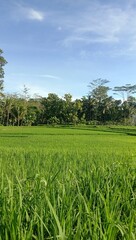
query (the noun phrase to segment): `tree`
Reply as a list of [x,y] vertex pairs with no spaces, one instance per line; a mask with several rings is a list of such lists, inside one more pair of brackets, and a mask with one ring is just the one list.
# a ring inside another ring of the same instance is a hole
[[62,112],[64,123],[69,124],[73,123],[72,122],[73,108],[72,95],[68,93],[66,94],[65,94],[63,98],[64,98],[63,101],[63,110]]
[[109,84],[109,80],[105,79],[97,78],[99,79],[96,79],[91,82],[90,83],[88,87],[92,90],[90,91],[89,92],[89,96],[95,99],[99,102],[103,101],[102,100],[107,98],[108,96],[107,92],[111,89],[107,86],[105,86],[108,82]]
[[21,126],[19,125],[24,125],[25,119],[27,113],[27,109],[24,102],[25,100],[21,98],[19,97],[21,96],[16,95],[15,98],[14,105],[12,109],[12,114],[14,117],[14,125]]
[[114,87],[113,91],[116,93],[116,92],[120,95],[122,96],[124,102],[126,100],[127,102],[130,97],[131,96],[136,93],[136,83],[135,85],[127,84],[123,86],[118,86]]
[[3,124],[8,126],[11,122],[12,109],[14,106],[15,99],[15,95],[10,94],[6,94],[3,99]]
[[113,91],[119,95],[121,95],[123,100],[122,105],[122,118],[125,124],[129,124],[127,123],[130,122],[130,117],[131,119],[133,114],[134,116],[136,105],[136,100],[133,96],[136,92],[136,83],[135,85],[127,84],[126,85],[120,86],[118,86],[114,87]]
[[0,48],[0,95],[2,95],[3,88],[3,84],[4,80],[3,81],[4,77],[4,69],[3,68],[7,62],[3,56],[2,57],[3,52]]
[[41,103],[41,98],[31,98],[30,100],[29,98],[27,110],[26,121],[26,125],[35,125],[42,124],[43,122],[43,117],[44,107]]
[[2,99],[1,98],[2,97],[4,97],[4,94],[2,93],[3,89],[3,85],[4,79],[3,81],[4,77],[4,69],[3,68],[6,63],[7,63],[3,56],[2,55],[3,51],[0,49],[0,125],[2,123],[3,115],[3,103],[4,103]]
[[61,119],[62,111],[62,102],[58,95],[54,93],[49,93],[47,98],[42,98],[41,104],[42,104],[44,108],[43,115],[42,117],[43,121],[42,123],[45,124],[50,123],[55,116],[57,119]]
[[105,79],[97,78],[99,79],[96,79],[91,82],[90,83],[88,87],[90,88],[88,99],[90,111],[89,115],[88,115],[91,121],[94,120],[97,122],[98,121],[103,121],[105,119],[104,114],[105,114],[104,112],[105,110],[103,109],[107,109],[107,102],[109,105],[109,100],[107,101],[104,100],[108,99],[108,91],[111,89],[107,86],[105,86],[108,82],[109,84],[109,80]]

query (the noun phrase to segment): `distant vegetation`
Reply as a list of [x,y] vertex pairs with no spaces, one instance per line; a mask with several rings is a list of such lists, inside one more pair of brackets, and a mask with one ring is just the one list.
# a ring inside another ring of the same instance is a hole
[[116,86],[112,91],[118,95],[119,100],[115,99],[107,94],[110,89],[107,85],[109,81],[105,79],[97,79],[90,82],[89,86],[89,92],[87,96],[83,96],[81,99],[77,99],[73,100],[71,94],[67,93],[61,98],[57,94],[53,93],[49,93],[47,97],[39,96],[32,98],[29,95],[29,91],[25,85],[22,94],[5,94],[3,88],[4,71],[3,68],[7,61],[2,57],[2,52],[0,49],[0,125],[9,125],[18,126],[51,124],[52,125],[63,124],[67,125],[74,124],[74,125],[81,124],[91,124],[95,125],[100,124],[117,124],[132,125],[136,125],[136,99],[135,95],[136,91],[136,85],[127,84],[123,86]]

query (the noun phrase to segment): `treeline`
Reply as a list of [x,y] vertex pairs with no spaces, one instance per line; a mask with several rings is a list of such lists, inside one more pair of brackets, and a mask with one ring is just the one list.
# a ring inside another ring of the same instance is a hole
[[89,90],[88,95],[81,98],[73,100],[72,95],[68,93],[61,97],[54,93],[49,93],[47,97],[39,97],[31,98],[29,95],[29,90],[24,86],[23,94],[5,94],[3,90],[3,83],[4,74],[3,67],[6,63],[6,60],[2,56],[2,52],[0,49],[0,125],[11,125],[15,126],[32,125],[53,124],[51,125],[62,124],[96,124],[94,125],[101,124],[131,124],[136,125],[136,99],[135,95],[136,91],[136,85],[127,84],[124,86],[115,87],[112,91],[120,96],[120,99],[113,98],[113,96],[109,96],[108,93],[110,89],[107,85],[110,81],[103,79],[97,79],[92,81],[89,85]]
[[98,86],[87,96],[80,99],[72,100],[71,94],[66,94],[61,99],[56,93],[49,93],[47,97],[43,97],[29,98],[29,96],[27,88],[24,88],[24,92],[21,94],[3,94],[0,99],[0,125],[13,125],[15,126],[26,125],[52,124],[52,125],[59,124],[117,124],[136,124],[136,98],[132,96],[128,96],[128,98],[124,101],[115,99],[111,96],[106,95],[106,92],[103,91],[107,88],[103,86]]

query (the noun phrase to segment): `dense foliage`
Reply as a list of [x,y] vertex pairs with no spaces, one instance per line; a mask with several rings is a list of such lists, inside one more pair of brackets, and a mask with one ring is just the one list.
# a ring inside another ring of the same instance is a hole
[[[24,93],[20,95],[14,94],[3,94],[0,99],[0,125],[29,125],[50,124],[54,125],[59,124],[96,124],[126,124],[126,125],[130,124],[135,125],[136,123],[136,97],[129,96],[126,100],[123,101],[115,99],[112,97],[104,94],[104,97],[98,97],[90,95],[84,97],[80,99],[72,100],[72,96],[69,94],[65,94],[63,98],[54,93],[49,93],[47,97],[28,98],[30,97]],[[104,86],[102,88],[102,93],[103,95]],[[99,89],[100,92],[100,86]]]
[[7,61],[1,56],[2,52],[0,49],[0,125],[23,125],[56,124],[111,124],[131,124],[136,125],[136,98],[134,97],[136,92],[136,85],[126,84],[125,86],[115,87],[112,91],[120,96],[121,94],[121,99],[116,99],[111,96],[108,95],[109,90],[112,90],[106,85],[110,82],[108,80],[100,78],[92,81],[89,85],[89,91],[88,95],[83,97],[79,99],[72,100],[72,95],[68,93],[65,94],[63,98],[54,93],[49,93],[47,97],[37,97],[33,98],[29,97],[29,93],[28,89],[24,85],[24,90],[22,94],[4,94],[3,89],[3,84],[4,72],[3,68]]

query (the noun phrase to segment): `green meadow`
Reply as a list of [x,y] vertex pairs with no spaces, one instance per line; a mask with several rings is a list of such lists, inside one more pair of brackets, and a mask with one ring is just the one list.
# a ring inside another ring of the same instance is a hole
[[136,240],[136,127],[93,127],[88,126],[72,127],[47,127],[43,126],[37,127],[5,127],[1,126],[0,129],[0,240],[42,240],[46,239],[75,240]]

